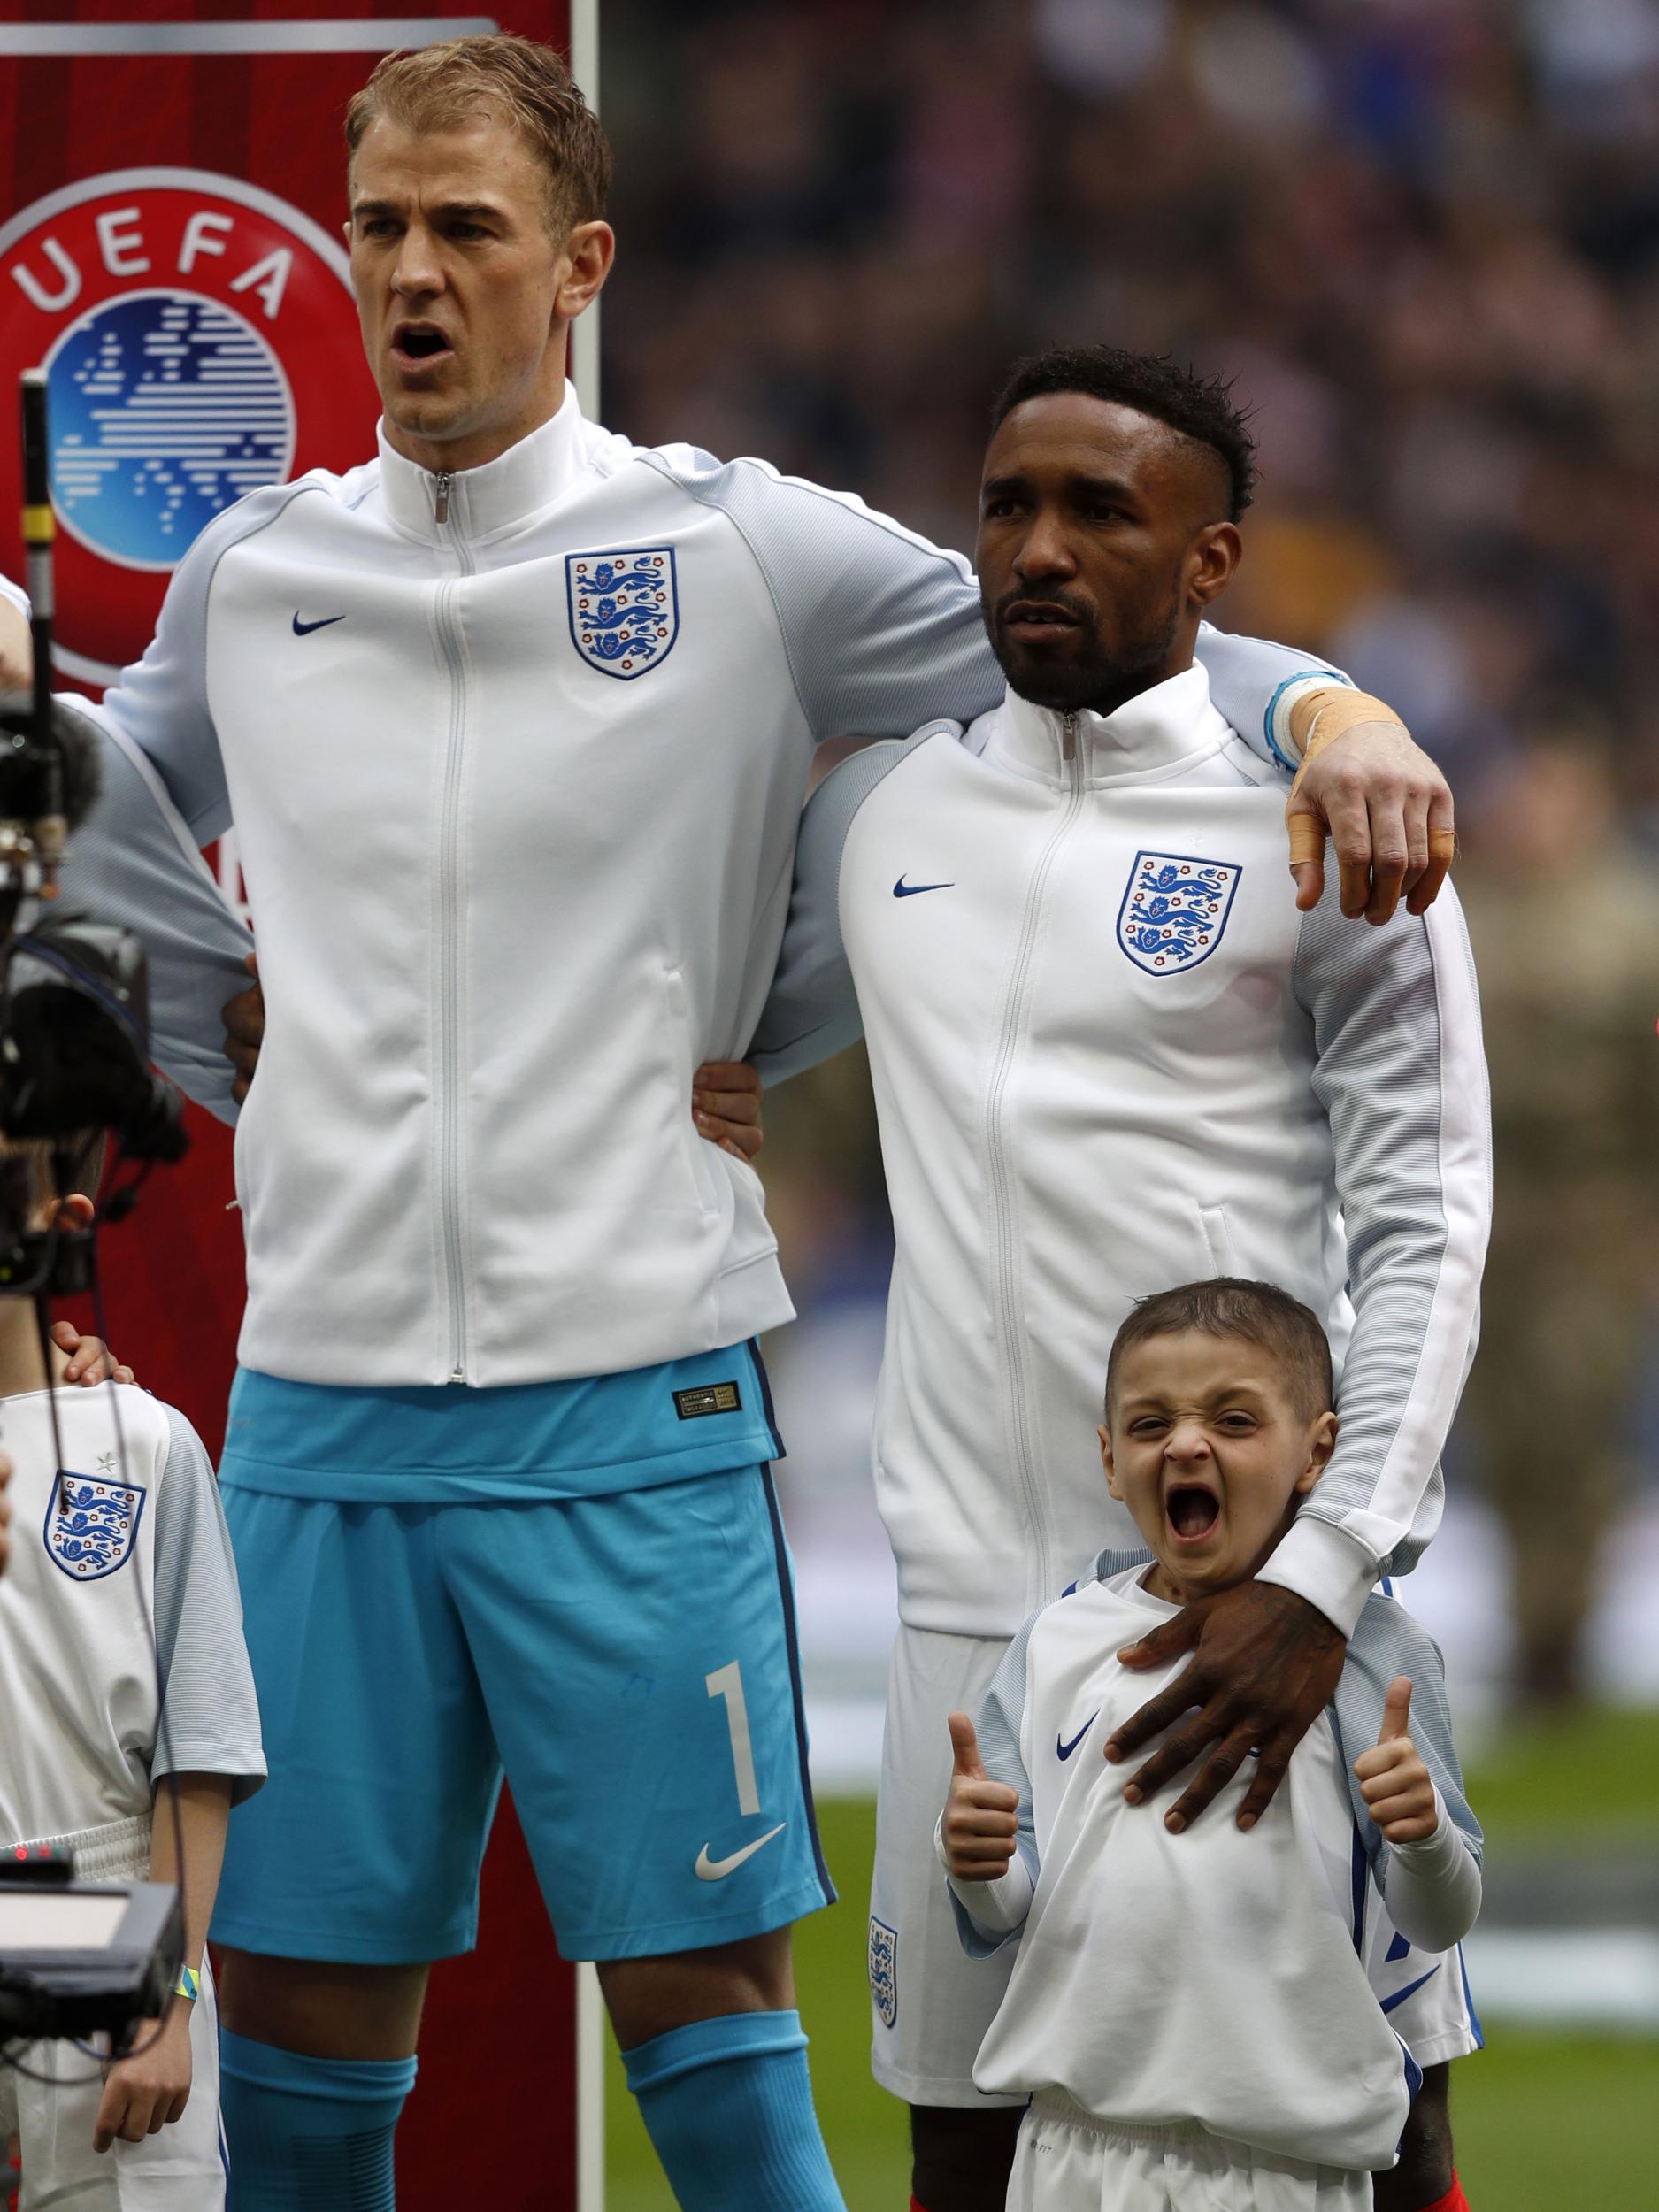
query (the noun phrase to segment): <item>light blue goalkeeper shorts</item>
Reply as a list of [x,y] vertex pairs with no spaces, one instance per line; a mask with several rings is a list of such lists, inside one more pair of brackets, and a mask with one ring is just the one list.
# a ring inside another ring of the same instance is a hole
[[[224,1486],[271,1776],[266,1786],[233,1816],[211,1932],[215,1941],[259,1953],[334,1962],[413,1962],[455,1955],[474,1942],[479,1868],[504,1768],[563,1955],[580,1960],[647,1955],[719,1945],[776,1928],[834,1900],[818,1845],[809,1782],[790,1565],[769,1470],[763,1463],[572,1496],[518,1495],[408,1504],[296,1495],[264,1487],[257,1458],[237,1459],[235,1418]],[[242,1377],[234,1405],[268,1413],[263,1379]],[[384,1397],[393,1428],[406,1393],[349,1394]]]

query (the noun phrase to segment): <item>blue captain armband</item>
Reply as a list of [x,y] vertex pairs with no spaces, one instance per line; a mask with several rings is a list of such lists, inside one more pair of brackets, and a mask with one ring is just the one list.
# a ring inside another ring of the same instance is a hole
[[181,1967],[179,1979],[172,1992],[173,1995],[182,1997],[193,2003],[199,1998],[201,1986],[199,1973],[195,1970],[187,1965]]

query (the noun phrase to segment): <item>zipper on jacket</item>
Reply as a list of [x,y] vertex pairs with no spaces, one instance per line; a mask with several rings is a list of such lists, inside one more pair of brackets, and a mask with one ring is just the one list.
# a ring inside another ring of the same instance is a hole
[[1048,880],[1057,852],[1081,813],[1086,787],[1076,715],[1068,713],[1062,722],[1061,762],[1068,771],[1065,804],[1033,871],[1028,886],[986,1108],[987,1156],[989,1164],[997,1329],[1002,1343],[1013,1430],[1014,1468],[1033,1544],[1037,1579],[1026,1600],[1033,1604],[1051,1593],[1049,1529],[1039,1477],[1032,1407],[1033,1393],[1023,1315],[1016,1281],[1018,1241],[1015,1179],[1010,1162],[1005,1118],[1006,1093],[1028,995],[1033,959]]
[[[460,1200],[461,1104],[463,1087],[462,925],[458,897],[461,791],[465,720],[465,662],[454,612],[455,584],[448,580],[439,587],[436,612],[440,641],[450,683],[450,708],[444,769],[439,868],[440,987],[437,1065],[440,1204],[449,1313],[451,1382],[465,1383],[469,1353]],[[436,479],[435,520],[447,521],[450,476],[442,472]],[[462,575],[474,572],[469,549],[457,535],[453,545]]]
[[453,479],[450,472],[436,472],[434,482],[434,522],[442,526],[448,522],[449,496]]

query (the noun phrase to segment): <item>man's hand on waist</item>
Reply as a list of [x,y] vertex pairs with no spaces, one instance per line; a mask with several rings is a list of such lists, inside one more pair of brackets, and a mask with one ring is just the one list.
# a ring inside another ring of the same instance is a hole
[[227,1032],[224,1051],[237,1071],[232,1094],[239,1104],[245,1101],[256,1070],[265,1027],[265,1007],[255,952],[249,952],[243,963],[252,979],[250,985],[227,1002],[220,1012]]
[[693,1076],[692,1114],[700,1135],[740,1159],[751,1163],[764,1142],[761,1112],[761,1084],[758,1072],[751,1064],[741,1063],[704,1063]]
[[1118,1655],[1131,1668],[1153,1667],[1190,1651],[1191,1662],[1171,1683],[1115,1732],[1104,1747],[1109,1762],[1121,1760],[1167,1728],[1170,1738],[1125,1786],[1124,1795],[1133,1804],[1143,1803],[1209,1751],[1201,1771],[1165,1816],[1165,1826],[1177,1832],[1196,1819],[1255,1752],[1256,1769],[1236,1819],[1241,1830],[1253,1826],[1279,1786],[1297,1745],[1333,1694],[1346,1654],[1346,1639],[1309,1601],[1277,1585],[1248,1582],[1194,1602]]

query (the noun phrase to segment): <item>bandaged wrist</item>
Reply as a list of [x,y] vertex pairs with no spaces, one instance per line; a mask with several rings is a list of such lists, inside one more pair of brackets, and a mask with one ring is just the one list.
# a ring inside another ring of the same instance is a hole
[[1333,686],[1307,690],[1295,699],[1290,712],[1290,735],[1301,747],[1298,775],[1318,752],[1360,723],[1385,722],[1405,726],[1395,710],[1376,696],[1344,687]]

